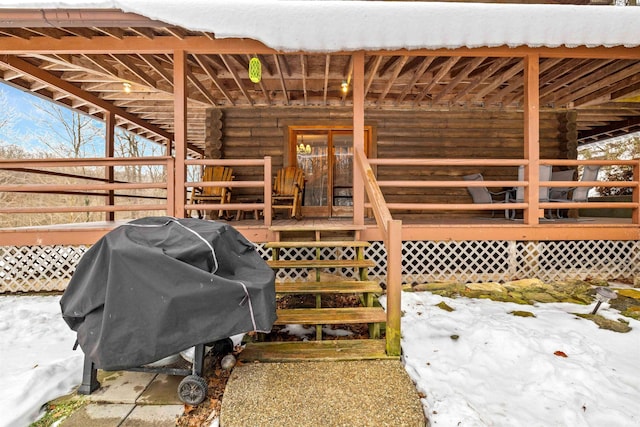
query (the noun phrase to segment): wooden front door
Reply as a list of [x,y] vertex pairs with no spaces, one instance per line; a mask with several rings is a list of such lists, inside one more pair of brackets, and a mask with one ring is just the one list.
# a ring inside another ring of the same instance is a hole
[[[353,215],[353,131],[349,128],[323,128],[312,127],[308,128],[295,128],[290,130],[291,157],[296,159],[292,164],[297,164],[305,172],[305,187],[302,210],[304,217],[348,217]],[[365,146],[367,148],[370,132],[365,128]]]

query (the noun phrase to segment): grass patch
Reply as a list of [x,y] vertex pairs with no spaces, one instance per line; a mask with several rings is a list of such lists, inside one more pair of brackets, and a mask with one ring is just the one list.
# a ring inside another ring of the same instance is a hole
[[30,427],[49,427],[61,420],[68,417],[73,413],[85,405],[88,401],[84,398],[75,396],[66,396],[48,403],[46,406],[46,411],[45,415],[30,425]]

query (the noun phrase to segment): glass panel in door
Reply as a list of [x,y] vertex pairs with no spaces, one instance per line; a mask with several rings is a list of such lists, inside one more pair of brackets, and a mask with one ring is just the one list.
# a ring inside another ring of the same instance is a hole
[[351,132],[345,133],[333,132],[332,137],[333,154],[332,161],[332,174],[331,178],[332,186],[332,216],[352,215],[353,209],[353,137]]
[[296,157],[298,166],[304,171],[305,177],[305,184],[303,204],[303,209],[306,215],[316,215],[325,216],[329,214],[328,209],[329,160],[328,153],[329,136],[327,131],[323,134],[305,133],[296,134]]

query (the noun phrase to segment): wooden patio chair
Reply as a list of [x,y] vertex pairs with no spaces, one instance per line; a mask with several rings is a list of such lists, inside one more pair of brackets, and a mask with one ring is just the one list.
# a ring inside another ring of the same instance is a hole
[[290,166],[279,170],[274,182],[272,200],[272,206],[273,210],[280,209],[290,210],[290,218],[302,219],[302,212],[301,210],[304,187],[304,173],[302,169],[294,166]]
[[[231,188],[226,186],[215,186],[213,187],[208,187],[194,188],[191,197],[191,204],[199,204],[214,203],[218,202],[221,206],[230,203],[231,195]],[[202,181],[206,182],[208,181],[225,182],[233,180],[233,172],[232,168],[221,166],[205,166],[202,176]],[[217,213],[217,218],[224,218],[225,210],[221,208]],[[204,210],[196,210],[198,214],[198,218],[202,219],[206,214]]]

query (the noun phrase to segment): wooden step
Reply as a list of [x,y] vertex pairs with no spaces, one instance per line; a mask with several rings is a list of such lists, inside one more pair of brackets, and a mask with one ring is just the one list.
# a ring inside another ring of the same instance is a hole
[[364,268],[373,267],[376,265],[374,261],[370,260],[345,260],[341,259],[337,260],[325,260],[327,259],[317,260],[312,259],[310,260],[268,260],[267,263],[272,269],[281,268],[347,268],[351,267],[356,268]]
[[328,224],[324,223],[320,225],[312,224],[299,224],[277,225],[272,225],[269,229],[275,232],[281,232],[310,231],[358,231],[366,229],[365,225],[347,224],[342,223]]
[[378,340],[365,339],[361,340],[338,340],[308,341],[302,342],[298,341],[268,342],[248,343],[245,348],[238,356],[238,360],[245,363],[252,362],[287,362],[310,361],[335,361],[358,360],[397,359],[400,356],[387,356],[385,349],[385,340]]
[[370,243],[366,241],[336,241],[324,240],[322,241],[289,241],[269,242],[264,245],[265,248],[311,248],[334,247],[369,247]]
[[381,323],[386,322],[386,312],[380,307],[351,307],[349,308],[317,308],[285,309],[277,310],[277,316],[276,325],[297,324],[350,324],[373,323]]
[[277,282],[275,286],[276,288],[276,293],[283,294],[307,294],[330,293],[382,293],[382,289],[378,283],[374,281],[320,281],[316,282],[310,281],[302,282]]

